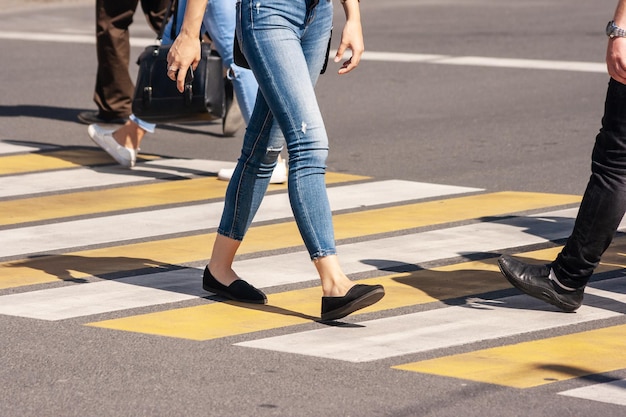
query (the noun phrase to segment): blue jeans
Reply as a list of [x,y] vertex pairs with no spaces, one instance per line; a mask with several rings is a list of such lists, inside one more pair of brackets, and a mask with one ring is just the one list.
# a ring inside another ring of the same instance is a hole
[[603,254],[610,244],[626,210],[626,86],[611,78],[606,98],[604,115],[602,119],[602,128],[597,136],[592,155],[592,173],[582,200],[573,231],[565,246],[552,265],[556,275],[563,284],[572,287],[580,287],[585,285],[598,265]]
[[[203,19],[202,31],[208,33],[213,42],[214,46],[222,59],[224,68],[229,71],[227,76],[231,79],[241,112],[246,124],[249,123],[258,90],[258,85],[252,71],[236,66],[233,59],[233,50],[236,21],[236,0],[208,0],[206,10]],[[184,16],[187,0],[180,0],[178,3],[176,29],[180,30]],[[170,19],[164,31],[163,44],[169,44],[173,42],[170,36],[173,19]]]
[[[233,239],[242,240],[264,196],[279,153],[286,141],[289,159],[288,193],[295,219],[311,259],[336,254],[331,212],[327,196],[324,177],[328,152],[328,138],[314,91],[314,87],[326,58],[326,52],[332,26],[333,10],[331,0],[323,0],[313,9],[308,8],[309,0],[244,0],[238,2],[237,33],[242,49],[257,79],[260,89],[252,116],[245,135],[243,147],[237,166],[227,189],[225,206],[218,233]],[[285,139],[272,126],[276,121]]]

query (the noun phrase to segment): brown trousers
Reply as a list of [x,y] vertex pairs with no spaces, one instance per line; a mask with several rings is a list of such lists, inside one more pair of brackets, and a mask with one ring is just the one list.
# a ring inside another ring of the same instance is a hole
[[129,27],[133,21],[133,17],[139,3],[141,3],[142,10],[149,24],[156,33],[160,31],[170,0],[96,0],[96,44],[98,64],[94,100],[99,110],[99,116],[104,119],[124,118],[129,116],[131,112],[134,85],[129,72],[130,49],[129,36]]

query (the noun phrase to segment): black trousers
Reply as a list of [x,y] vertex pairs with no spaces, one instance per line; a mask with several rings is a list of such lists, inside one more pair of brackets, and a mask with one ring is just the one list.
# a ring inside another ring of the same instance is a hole
[[585,285],[600,261],[601,257],[612,241],[626,210],[626,85],[611,79],[608,88],[601,130],[597,136],[592,156],[592,173],[582,200],[573,231],[564,248],[552,265],[556,276],[566,285],[577,287]]
[[170,0],[96,0],[96,44],[98,64],[94,96],[94,100],[99,110],[99,116],[105,119],[123,118],[128,116],[131,112],[134,87],[129,71],[130,50],[129,35],[129,29],[139,2],[149,24],[157,35],[160,31]]

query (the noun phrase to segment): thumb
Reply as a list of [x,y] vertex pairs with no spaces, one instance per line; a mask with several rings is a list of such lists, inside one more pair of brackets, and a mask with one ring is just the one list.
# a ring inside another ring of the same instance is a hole
[[342,43],[341,42],[336,52],[335,59],[334,57],[334,62],[340,62],[341,58],[342,59],[347,47],[346,44]]

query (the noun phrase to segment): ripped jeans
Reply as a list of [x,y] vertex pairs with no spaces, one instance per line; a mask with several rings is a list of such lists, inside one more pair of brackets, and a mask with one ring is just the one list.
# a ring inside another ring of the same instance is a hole
[[[314,87],[326,58],[327,47],[332,27],[332,1],[322,0],[313,8],[309,7],[310,0],[242,0],[237,3],[237,34],[243,52],[257,79],[260,91],[245,135],[241,154],[232,178],[227,188],[225,206],[218,233],[233,239],[242,240],[266,192],[277,158],[285,142],[289,156],[288,194],[294,217],[311,259],[336,254],[332,217],[325,186],[325,174],[328,151],[328,138],[314,91]],[[284,136],[280,136],[277,123]]]

